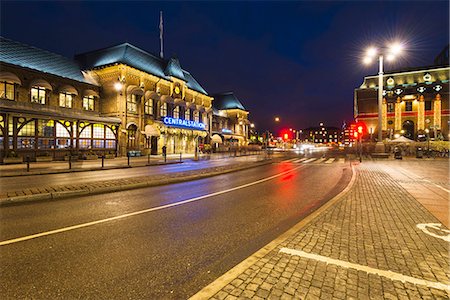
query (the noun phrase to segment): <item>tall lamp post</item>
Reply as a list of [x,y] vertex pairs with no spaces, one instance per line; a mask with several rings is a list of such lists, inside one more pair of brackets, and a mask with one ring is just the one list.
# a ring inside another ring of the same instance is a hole
[[401,53],[403,49],[403,45],[399,43],[394,43],[388,47],[379,49],[371,47],[366,51],[366,55],[363,60],[365,65],[371,64],[374,59],[378,56],[379,67],[378,78],[378,139],[375,148],[375,152],[380,153],[385,153],[385,148],[384,144],[382,141],[382,113],[383,91],[383,78],[384,70],[383,72],[384,62],[384,55],[386,55],[386,61],[392,61]]

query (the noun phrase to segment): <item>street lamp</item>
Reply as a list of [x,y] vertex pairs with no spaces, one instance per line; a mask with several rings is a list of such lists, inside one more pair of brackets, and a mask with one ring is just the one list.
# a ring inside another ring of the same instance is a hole
[[384,153],[385,149],[384,145],[382,141],[382,112],[383,90],[383,67],[384,55],[386,55],[386,60],[392,61],[401,53],[403,49],[403,45],[400,43],[393,43],[388,47],[380,49],[373,47],[367,48],[366,55],[363,60],[365,65],[371,64],[374,59],[378,56],[379,67],[378,78],[378,140],[376,144],[375,151],[379,153]]
[[279,117],[275,117],[274,120],[276,122],[280,122],[280,118]]

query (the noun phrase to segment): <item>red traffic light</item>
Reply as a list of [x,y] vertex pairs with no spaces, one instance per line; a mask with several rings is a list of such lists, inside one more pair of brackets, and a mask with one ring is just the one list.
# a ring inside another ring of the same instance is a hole
[[365,124],[366,123],[361,122],[357,122],[355,125],[357,134],[362,136],[365,135],[367,132],[367,128]]

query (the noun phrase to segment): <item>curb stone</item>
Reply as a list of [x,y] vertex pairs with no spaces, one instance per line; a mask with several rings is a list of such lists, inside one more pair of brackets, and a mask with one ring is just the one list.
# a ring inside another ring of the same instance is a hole
[[258,162],[247,165],[237,165],[239,167],[222,170],[215,168],[211,168],[212,171],[202,172],[198,174],[188,174],[184,176],[182,172],[176,173],[174,177],[168,177],[151,180],[145,180],[141,182],[135,182],[127,184],[122,184],[110,186],[93,188],[91,187],[86,187],[73,191],[61,191],[50,193],[43,193],[28,195],[9,197],[0,199],[0,207],[3,206],[23,203],[36,201],[53,200],[58,200],[78,196],[84,196],[93,195],[123,191],[142,188],[172,184],[201,179],[215,176],[240,171],[266,165],[272,163],[271,159],[266,161]]

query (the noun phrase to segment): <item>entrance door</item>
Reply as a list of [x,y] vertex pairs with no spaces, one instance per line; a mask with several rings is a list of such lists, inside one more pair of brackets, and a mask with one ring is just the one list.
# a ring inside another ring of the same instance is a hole
[[410,139],[415,140],[414,123],[413,121],[408,120],[403,123],[403,125],[404,135],[405,137]]
[[158,138],[155,136],[151,136],[151,154],[153,155],[157,155],[158,153]]
[[132,124],[128,127],[127,132],[127,139],[128,137],[127,145],[127,149],[130,150],[136,150],[137,146],[136,136],[137,126],[133,124]]

